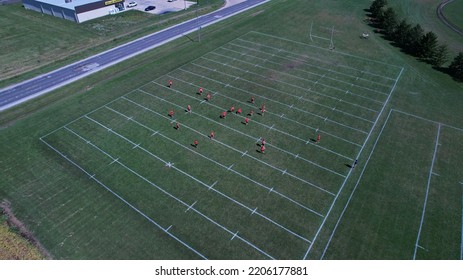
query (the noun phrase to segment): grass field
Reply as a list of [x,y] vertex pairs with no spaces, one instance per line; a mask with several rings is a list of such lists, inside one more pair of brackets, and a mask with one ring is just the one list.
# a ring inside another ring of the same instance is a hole
[[[16,112],[6,112],[1,120],[7,125],[0,134],[2,170],[0,197],[11,201],[13,209],[54,257],[60,259],[434,259],[462,259],[463,175],[458,163],[462,155],[462,86],[444,74],[404,54],[374,34],[367,40],[358,38],[368,27],[362,20],[370,1],[314,1],[310,6],[303,1],[274,1],[205,29],[200,44],[183,38],[87,78],[15,109],[19,111],[41,105],[45,107],[22,118],[11,118]],[[244,109],[241,115],[229,112],[224,120],[218,116],[232,106]],[[265,154],[260,153],[261,137],[267,140]],[[335,50],[328,48],[332,29]],[[243,123],[250,110],[254,111],[247,126]],[[313,40],[308,37],[311,22],[313,26]],[[262,103],[267,106],[264,115],[259,114]],[[216,133],[214,140],[207,137],[212,130]],[[208,92],[213,96],[209,102],[204,99]],[[185,112],[187,105],[191,105],[192,113]],[[359,159],[357,167],[351,168],[355,159]],[[203,95],[198,94],[199,87],[205,88]],[[174,109],[174,117],[167,116]]]
[[0,38],[1,36],[0,47],[3,50],[0,55],[1,66],[0,71],[0,87],[36,76],[44,71],[50,71],[59,67],[116,46],[142,36],[159,30],[194,17],[197,10],[200,14],[208,12],[221,6],[225,2],[222,0],[205,1],[200,7],[193,6],[190,10],[160,15],[156,15],[133,10],[125,12],[112,16],[108,16],[85,22],[80,24],[50,16],[46,16],[36,12],[24,9],[21,4],[4,5],[0,6]]
[[460,17],[462,10],[463,12],[463,3],[460,1],[453,1],[453,2],[445,6],[444,11],[445,15],[450,21],[461,29],[463,29],[463,20],[461,16]]

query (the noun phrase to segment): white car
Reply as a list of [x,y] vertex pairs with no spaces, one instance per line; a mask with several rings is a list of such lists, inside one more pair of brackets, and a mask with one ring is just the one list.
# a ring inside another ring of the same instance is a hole
[[135,1],[131,1],[133,2],[128,3],[127,7],[130,7],[128,8],[133,7],[137,6],[137,3]]

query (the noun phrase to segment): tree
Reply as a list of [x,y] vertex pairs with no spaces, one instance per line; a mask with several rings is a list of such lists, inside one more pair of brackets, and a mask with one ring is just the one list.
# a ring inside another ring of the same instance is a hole
[[450,75],[451,75],[455,78],[461,81],[463,81],[463,52],[459,52],[459,53],[454,59],[452,63],[450,64],[449,69]]
[[448,58],[448,49],[447,45],[443,44],[438,46],[436,51],[434,55],[431,58],[429,62],[434,66],[436,67],[440,67],[445,63],[447,62]]
[[385,34],[388,38],[392,39],[394,33],[396,28],[398,25],[398,17],[394,9],[390,7],[389,6],[378,18],[379,23]]
[[369,10],[374,18],[377,18],[380,14],[383,8],[384,7],[388,4],[386,0],[375,0],[371,5],[369,9]]
[[411,28],[410,30],[406,36],[405,41],[406,39],[404,46],[405,50],[409,53],[416,56],[417,55],[420,48],[421,38],[423,37],[424,31],[422,27],[418,24]]
[[399,47],[404,48],[406,44],[407,40],[407,38],[409,35],[411,31],[411,24],[409,24],[404,18],[396,27],[393,35],[393,39],[397,44]]
[[438,46],[438,42],[437,35],[432,32],[428,32],[420,38],[419,49],[418,48],[417,53],[418,57],[426,61],[430,61],[435,55],[437,51]]

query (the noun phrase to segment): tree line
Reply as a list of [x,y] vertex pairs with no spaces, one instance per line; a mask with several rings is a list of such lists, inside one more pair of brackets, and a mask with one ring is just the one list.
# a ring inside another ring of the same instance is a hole
[[[394,9],[388,6],[387,0],[374,0],[369,9],[372,17],[371,21],[387,39],[392,41],[399,47],[409,54],[419,58],[421,60],[439,68],[449,61],[449,53],[447,45],[439,43],[437,35],[433,31],[427,32],[418,24],[414,25],[410,23],[405,19],[400,19]],[[463,82],[463,52],[459,52],[459,54],[455,57],[446,70],[450,75]]]

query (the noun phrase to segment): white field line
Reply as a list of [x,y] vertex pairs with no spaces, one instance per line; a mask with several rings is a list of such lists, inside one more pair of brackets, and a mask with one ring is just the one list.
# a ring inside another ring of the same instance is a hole
[[[388,66],[399,69],[403,69],[401,67],[383,62],[369,59],[362,57],[342,52],[334,50],[328,50],[324,48],[319,47],[296,41],[284,38],[277,36],[271,35],[256,31],[251,31],[248,33],[254,33],[262,35],[262,36],[274,38],[284,41],[291,42],[296,44],[303,45],[307,47],[314,48],[322,50],[326,52],[336,53],[345,56],[356,58],[356,59],[374,63]],[[364,72],[371,75],[376,76],[382,77],[391,80],[396,80],[393,78],[391,78],[368,72]],[[340,65],[341,66],[354,70],[356,69],[351,67]],[[299,56],[301,56],[300,54],[294,53],[295,54]]]
[[[285,195],[275,191],[273,187],[271,188],[259,182],[254,180],[251,178],[244,175],[233,169],[229,169],[229,166],[226,166],[221,163],[214,160],[196,151],[189,149],[183,145],[172,139],[168,137],[161,134],[161,136],[172,141],[174,143],[210,161],[235,174],[269,191],[274,193],[283,198],[306,210],[315,214],[320,217],[324,217],[323,215],[312,209],[300,203]],[[159,116],[167,119],[167,117],[161,114],[127,98],[124,97],[122,98],[126,100],[143,109]],[[188,125],[184,125],[182,126],[191,129]]]
[[345,206],[338,219],[325,247],[322,255],[320,259],[324,259],[324,257],[333,237],[339,225],[341,220],[345,213],[355,193],[364,173],[373,154],[380,139],[384,129],[388,123],[392,110],[390,110],[385,122],[382,127],[370,153],[367,159],[359,177],[347,201]]
[[460,128],[453,126],[438,122],[433,120],[427,119],[423,117],[409,113],[401,111],[402,110],[392,109],[393,111],[406,115],[414,117],[425,121],[434,123],[441,126],[450,128],[458,131],[463,132],[463,128]]
[[87,175],[93,180],[112,194],[128,206],[147,220],[165,233],[172,238],[203,259],[207,260],[207,258],[189,245],[171,233],[166,229],[149,217],[144,213],[112,190],[103,183],[97,179],[82,167],[73,161],[57,149],[47,142],[41,137],[40,140],[57,153],[62,157],[78,168],[80,170]]
[[[330,106],[299,96],[298,99],[329,109],[333,110],[340,113],[351,117],[357,119],[371,123],[373,123],[372,121],[338,109],[336,107]],[[232,66],[228,63],[224,63],[204,57],[201,58],[226,67],[235,69],[243,72],[246,74],[252,74],[260,77],[263,79],[269,79],[264,75],[259,74],[248,70],[245,71],[238,67]],[[309,89],[294,85],[290,83],[279,80],[273,79],[272,80],[281,84],[284,84],[290,87],[297,88],[307,93],[311,91]],[[257,67],[275,72],[278,71],[258,65],[254,65],[254,67]],[[216,72],[218,70],[201,65],[203,67],[209,70]],[[236,76],[238,80],[239,79],[249,82],[250,81]],[[290,94],[285,94],[290,96],[295,97],[297,95]],[[342,99],[337,98],[337,101],[342,103]],[[363,109],[371,110],[371,109],[364,107]],[[191,63],[194,65],[199,65],[201,64]],[[278,72],[280,74],[285,74],[287,73],[282,73]],[[244,64],[248,62],[243,61]],[[252,64],[251,62],[247,64]],[[305,80],[302,77],[301,79]],[[237,60],[239,59],[234,59]]]
[[[323,71],[331,72],[332,73],[350,78],[354,78],[360,80],[366,81],[379,86],[386,87],[390,88],[390,85],[378,82],[352,75],[318,66],[316,64],[312,64],[309,60],[313,60],[319,63],[328,64],[326,65],[331,65],[334,63],[329,63],[325,60],[314,58],[288,51],[284,49],[277,48],[251,41],[238,38],[237,40],[255,45],[262,47],[269,48],[279,52],[277,54],[286,54],[286,56],[276,55],[273,56],[287,60],[296,59],[302,62],[306,65],[320,69]],[[345,65],[336,64],[335,66],[345,68],[358,73],[377,77],[388,80],[394,81],[394,79],[377,74],[374,74],[370,72],[355,68]],[[233,44],[240,47],[258,52],[263,52],[258,50],[251,47],[247,47],[243,45],[235,44],[232,41],[228,44]]]
[[[297,155],[297,158],[301,158],[300,159],[316,166],[320,167],[320,168],[345,178],[345,175],[339,173],[326,167],[320,165],[316,163],[302,157],[298,156]],[[286,118],[271,112],[267,113],[272,114],[280,117],[287,120],[292,121],[300,125],[313,129],[317,132],[318,131],[331,136],[331,134],[321,131],[323,130],[318,130],[288,118]],[[221,96],[228,99],[235,101],[238,103],[245,104],[243,105],[250,106],[246,103],[216,92],[214,95],[217,96]],[[275,146],[271,144],[267,144],[283,152],[292,156],[296,157],[294,153],[290,152]],[[176,79],[176,81],[180,81],[187,84],[194,86],[198,86],[194,84],[180,79]],[[345,140],[347,142],[356,146],[361,147],[361,145]]]
[[[271,91],[278,92],[282,94],[297,98],[301,100],[321,106],[341,113],[349,116],[369,123],[373,123],[372,121],[362,118],[335,108],[336,107],[331,107],[324,105],[318,103],[303,97],[288,93],[271,87],[265,86],[259,83],[254,82],[243,78],[226,73],[222,72],[219,72],[215,69],[210,68],[203,65],[197,64],[193,62],[191,64],[205,69],[213,72],[217,72],[223,75],[229,76],[235,78],[235,80],[241,80],[258,86],[262,88],[265,88]],[[238,68],[232,66],[228,66],[228,67],[237,69],[244,72],[245,73],[250,73],[255,74],[252,72],[248,71],[246,72]],[[297,87],[305,91],[305,89],[301,87],[295,86],[292,87]],[[366,132],[358,129],[354,129],[361,132],[367,133]],[[226,65],[222,63],[216,62],[217,63],[226,66]],[[277,82],[281,82],[276,80],[275,80]],[[292,85],[290,84],[288,83],[288,85]],[[180,69],[183,70],[183,68]]]
[[[325,60],[318,59],[311,57],[305,56],[277,48],[251,41],[238,38],[237,41],[242,41],[246,43],[249,43],[263,47],[269,48],[278,51],[278,54],[272,54],[272,57],[277,57],[286,60],[290,61],[290,58],[295,58],[295,57],[306,65],[325,71],[350,78],[354,78],[357,80],[362,80],[380,86],[386,87],[390,87],[390,85],[374,81],[364,78],[352,75],[327,68],[319,66],[308,61],[313,60],[319,63],[321,62],[327,64]],[[350,67],[348,67],[350,70],[354,70],[356,72],[360,72],[360,74],[372,75],[367,71]],[[261,53],[266,53],[256,49],[250,48],[245,46],[233,43],[235,40],[229,43],[234,45],[252,50]],[[321,76],[320,74],[313,72],[307,71],[303,71],[314,75]],[[285,56],[277,55],[281,53],[286,53],[290,56]],[[225,48],[225,45],[217,49]],[[386,79],[394,81],[393,79],[387,78]],[[346,66],[341,65],[341,67],[346,67]],[[384,77],[379,75],[379,77],[384,78]],[[308,60],[301,58],[306,58],[310,60]],[[216,50],[212,51],[216,53]],[[377,74],[373,76],[378,76]]]
[[[351,87],[355,87],[369,92],[388,96],[387,93],[363,86],[355,84],[342,80],[330,77],[325,74],[317,74],[309,71],[301,70],[297,70],[299,71],[313,75],[319,76],[320,78],[324,78],[335,81],[340,83],[345,84]],[[239,53],[243,56],[248,56],[260,59],[265,61],[263,62],[268,62],[282,66],[284,65],[274,62],[252,55],[248,53],[242,53],[235,51],[233,51]],[[264,53],[258,50],[240,45],[229,43],[229,44],[246,49],[246,50]],[[330,72],[335,72],[330,69],[325,68],[321,67],[317,67],[323,71]],[[288,74],[288,75],[302,79],[309,82],[314,83],[314,81],[301,78],[300,77]],[[329,86],[320,82],[321,85],[339,90],[338,88]],[[277,57],[289,60],[287,57],[283,57],[276,55],[273,57]],[[225,46],[222,48],[228,51],[232,51]],[[391,86],[389,85],[386,86],[382,84],[380,85],[388,88]],[[361,79],[357,77],[351,76],[354,78]]]
[[[193,176],[189,174],[174,166],[170,167],[187,176],[206,188],[206,189],[211,190],[211,189],[218,194],[234,203],[251,212],[254,210],[252,208],[213,188],[213,187],[218,181],[215,182],[209,185],[205,183]],[[271,223],[293,235],[298,238],[302,239],[303,241],[310,242],[309,240],[269,218],[262,213],[256,213],[261,217]],[[141,127],[152,132],[156,132],[156,131],[141,123],[134,119],[134,117],[130,117],[116,110],[109,107],[105,107],[109,110],[123,117]],[[146,153],[164,163],[168,162],[164,160],[155,155],[151,152],[140,146],[139,148]],[[134,142],[117,133],[112,130],[114,134],[130,143]],[[168,138],[159,132],[155,134],[169,140],[172,140]],[[206,134],[202,136],[207,138]],[[191,207],[194,205],[190,205],[190,209]],[[103,126],[101,127],[107,128]]]
[[[316,132],[320,131],[327,135],[329,135],[344,142],[352,144],[356,146],[360,147],[361,145],[343,138],[341,137],[320,129],[304,124],[276,113],[274,113],[270,111],[266,111],[266,113],[277,116],[284,119],[304,126],[308,128],[312,129]],[[250,106],[250,105],[246,103],[221,94],[214,90],[212,90],[208,89],[212,92],[214,92],[214,95],[218,95],[223,96],[229,99],[234,100],[243,104]],[[278,103],[284,106],[288,106],[289,105],[258,95],[253,95],[256,96],[261,97],[267,100],[274,101],[272,102]],[[176,80],[198,87],[196,84],[186,81],[182,79],[176,78]],[[204,78],[212,81],[219,84],[225,85],[225,84],[216,80],[212,79],[208,77],[204,77]],[[237,89],[247,94],[251,94],[248,91],[237,88],[235,89]],[[186,70],[181,70],[187,72],[191,74],[195,74],[191,72]],[[296,111],[298,109],[294,107],[293,107]],[[318,117],[322,118],[324,117],[320,116]],[[229,86],[234,88],[236,87],[231,86]]]
[[[248,137],[253,139],[257,139],[261,137],[251,136],[246,134],[242,132],[225,125],[212,119],[193,112],[193,113],[220,125],[226,128],[234,131],[240,134]],[[312,143],[311,144],[320,149],[324,150],[328,152],[347,159],[351,160],[353,159],[349,157],[328,149],[321,146],[318,146]],[[307,144],[307,140],[299,138],[299,137],[291,135],[291,134],[281,131],[277,129],[273,128],[273,130],[303,142]],[[143,90],[138,90],[141,92],[145,94],[149,95],[158,99],[182,108],[181,106],[169,101],[167,101],[161,98],[147,92]],[[180,91],[173,89],[169,89],[172,90],[178,93],[188,97],[192,99],[197,100],[195,97],[191,96]],[[207,105],[220,109],[222,111],[227,110],[229,109],[222,108],[209,102],[206,102]],[[261,125],[267,128],[270,128],[270,126],[261,123],[254,120],[253,122]],[[161,85],[155,82],[151,82],[154,84]],[[239,116],[239,117],[244,118],[243,116]]]
[[427,204],[428,197],[431,181],[431,179],[433,172],[434,165],[438,149],[441,126],[439,123],[438,128],[437,135],[436,137],[434,150],[433,157],[428,177],[428,181],[427,183],[425,199],[424,200],[422,214],[419,228],[415,245],[413,260],[416,260],[416,256],[422,229],[422,226],[424,222],[425,215]]
[[[319,80],[326,77],[321,75],[320,79],[314,82],[314,81],[294,75],[284,72],[279,71],[275,69],[261,66],[262,65],[255,66],[255,64],[235,58],[231,57],[215,52],[210,52],[201,58],[209,60],[216,62],[216,61],[207,58],[206,55],[212,54],[218,56],[220,56],[233,61],[238,61],[246,64],[250,64],[254,66],[273,71],[274,72],[288,76],[314,84],[318,84],[323,85]],[[335,97],[331,95],[321,93],[310,88],[304,88],[298,87],[308,93],[312,93],[321,96],[340,102],[348,104],[352,106],[358,107],[369,111],[377,113],[378,111],[364,106]],[[264,61],[265,62],[282,66],[281,64],[262,58],[246,54],[241,53],[233,50],[224,48],[230,52],[234,52],[241,55],[245,55],[253,57]],[[348,92],[352,95],[368,100],[369,98],[356,94],[352,92]],[[336,90],[340,91],[344,94],[345,90],[330,86],[324,86],[328,88],[333,88]],[[298,69],[294,71],[304,72],[312,74],[311,72],[306,71]],[[253,74],[266,78],[265,76],[254,73]],[[223,65],[229,66],[228,62]],[[380,101],[375,100],[375,102],[380,103]],[[350,85],[352,83],[344,82]]]
[[[224,226],[220,224],[198,210],[192,207],[187,203],[173,195],[169,192],[165,190],[149,180],[132,169],[124,164],[120,161],[117,161],[118,164],[150,185],[155,188],[182,205],[185,206],[196,213],[223,230],[233,235],[234,233],[230,230]],[[83,141],[111,159],[114,160],[116,159],[108,153],[78,134],[72,130],[66,127],[67,130],[75,135]],[[266,253],[262,250],[248,241],[241,237],[236,236],[241,240],[256,250],[260,252],[269,258],[274,259],[273,257]],[[86,116],[89,120],[93,120],[87,116]],[[109,131],[115,133],[111,130],[107,130]],[[167,230],[164,231],[167,232]]]
[[[242,155],[244,154],[246,156],[269,167],[280,172],[284,172],[283,171],[282,169],[272,165],[255,157],[254,157],[249,154],[245,153],[245,151],[242,151],[222,142],[215,139],[214,138],[215,142],[216,142]],[[311,182],[301,178],[291,173],[287,172],[285,174],[301,182],[318,189],[333,196],[335,194]],[[168,101],[164,100],[162,101],[167,102],[172,104],[174,103],[172,103]],[[194,112],[193,112],[194,114],[198,115],[200,115]],[[145,92],[143,93],[147,94],[152,95],[150,94]],[[273,129],[277,132],[279,130]],[[180,106],[178,105],[174,104],[177,106]],[[211,105],[210,103],[207,104]]]
[[352,130],[357,131],[364,134],[368,134],[366,132],[356,128],[349,126],[343,124],[330,119],[328,119],[328,117],[321,116],[317,114],[304,110],[294,106],[294,104],[290,105],[261,95],[255,94],[246,90],[239,88],[229,84],[226,84],[217,80],[201,75],[195,73],[185,69],[179,68],[178,69],[178,70],[189,73],[192,75],[209,80],[222,85],[225,87],[230,87],[250,95],[259,97],[281,105],[282,105],[299,112],[316,117],[325,121],[327,121],[346,128]]
[[[346,178],[340,188],[327,213],[314,238],[312,238],[312,242],[306,252],[303,258],[305,260],[310,252],[312,248],[312,247],[321,231],[338,198],[340,194],[343,190],[346,184],[347,180],[348,180],[353,169],[351,168]],[[357,158],[359,157],[366,145],[366,144],[371,136],[371,135],[388,103],[392,95],[403,72],[404,68],[402,68],[400,72],[395,81],[390,93],[379,114],[367,137],[364,142],[364,144],[358,153]],[[345,208],[347,208],[348,204],[346,204]]]

